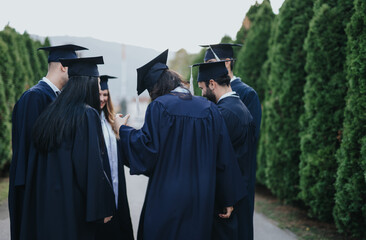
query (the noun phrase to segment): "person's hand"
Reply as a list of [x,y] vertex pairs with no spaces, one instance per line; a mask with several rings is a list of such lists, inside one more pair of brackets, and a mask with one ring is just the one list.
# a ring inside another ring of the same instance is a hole
[[114,216],[112,216],[104,218],[104,223],[105,223],[109,222],[112,218]]
[[219,214],[219,217],[224,218],[230,218],[231,214],[233,211],[234,210],[233,206],[228,207],[224,208],[224,212],[223,214]]
[[116,131],[117,132],[119,132],[120,127],[123,125],[127,125],[128,120],[130,116],[130,114],[128,114],[122,118],[123,115],[121,114],[116,114],[116,116],[114,120],[113,127]]

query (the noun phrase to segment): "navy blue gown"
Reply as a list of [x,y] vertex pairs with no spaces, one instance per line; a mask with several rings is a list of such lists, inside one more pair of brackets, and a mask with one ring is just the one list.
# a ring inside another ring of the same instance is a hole
[[[107,223],[102,225],[100,223],[97,227],[96,235],[96,239],[104,240],[105,239],[112,240],[116,239],[125,240],[133,240],[134,238],[129,206],[127,197],[126,184],[124,169],[124,163],[122,155],[118,150],[118,207],[111,220]],[[108,178],[111,183],[112,181],[109,162],[108,156],[106,148],[102,155],[104,169]]]
[[74,137],[66,136],[59,147],[45,154],[39,153],[32,147],[30,155],[36,157],[29,159],[24,198],[24,203],[20,233],[20,239],[55,240],[72,240],[95,239],[96,224],[102,224],[104,217],[114,216],[115,206],[113,189],[103,169],[102,162],[102,154],[107,154],[99,147],[103,144],[99,115],[96,110],[87,106],[84,113],[84,120],[80,122]]
[[[253,217],[254,211],[254,202],[255,192],[256,170],[257,166],[256,157],[258,138],[259,139],[261,121],[262,111],[261,106],[258,95],[255,90],[246,84],[242,82],[240,78],[238,78],[231,82],[231,86],[232,90],[236,92],[239,96],[242,101],[248,109],[252,116],[255,124],[255,129],[256,143],[254,147],[255,151],[253,156],[255,164],[252,168],[252,177],[249,181],[249,187],[248,191],[250,204],[250,209],[248,210]],[[251,221],[250,226],[250,231],[249,238],[250,240],[254,238],[253,231],[253,224]]]
[[215,105],[202,97],[193,97],[189,94],[177,93],[171,93],[157,98],[148,106],[143,127],[139,131],[127,126],[120,126],[120,146],[129,161],[131,174],[143,174],[149,177],[148,187],[139,226],[138,239],[151,240],[171,239],[180,240],[186,239],[197,240],[211,239],[214,206],[215,202],[220,207],[232,206],[245,195],[235,183],[242,177],[234,154],[223,118]]
[[243,178],[241,182],[237,182],[238,185],[245,190],[245,197],[234,206],[234,211],[230,219],[223,219],[215,216],[213,234],[213,239],[221,240],[226,239],[230,240],[249,239],[252,226],[252,214],[249,212],[250,208],[250,203],[248,195],[249,185],[249,181],[253,178],[251,170],[255,164],[253,156],[255,152],[255,127],[253,119],[249,111],[237,95],[233,95],[220,100],[217,105],[225,121],[228,131]]
[[12,146],[13,154],[10,168],[9,183],[9,194],[8,199],[10,220],[11,232],[11,239],[15,240],[19,239],[19,235],[21,222],[23,204],[25,180],[26,179],[28,162],[31,145],[31,137],[32,129],[36,120],[43,111],[56,97],[55,93],[47,83],[40,81],[39,83],[23,93],[13,109],[12,118]]

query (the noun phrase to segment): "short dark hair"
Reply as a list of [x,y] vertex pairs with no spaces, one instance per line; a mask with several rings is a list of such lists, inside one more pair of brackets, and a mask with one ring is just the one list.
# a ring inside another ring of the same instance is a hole
[[[216,82],[221,86],[230,86],[230,80],[231,80],[229,76],[229,75],[226,74],[226,75],[213,79]],[[209,82],[204,82],[206,83],[206,87],[210,86],[209,85]]]
[[173,90],[179,86],[184,88],[182,84],[182,77],[176,72],[168,69],[163,72],[160,78],[149,93],[152,101],[161,96],[169,93]]
[[236,61],[232,60],[230,64],[230,68],[232,72],[234,67],[234,62]]

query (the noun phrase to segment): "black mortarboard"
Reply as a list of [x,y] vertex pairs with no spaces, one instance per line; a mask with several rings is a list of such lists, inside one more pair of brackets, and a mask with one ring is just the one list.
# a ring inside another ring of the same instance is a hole
[[[220,44],[204,45],[199,45],[202,47],[208,47],[208,49],[206,51],[204,59],[205,62],[211,59],[215,59],[216,58],[215,55],[220,59],[224,59],[228,58],[232,59],[234,55],[232,46],[242,46],[241,44],[221,43]],[[214,53],[212,51],[213,49]]]
[[48,61],[49,62],[59,62],[60,57],[61,58],[68,59],[77,58],[76,52],[74,51],[83,50],[88,50],[88,49],[83,47],[71,44],[68,44],[64,45],[54,46],[46,47],[42,47],[37,49],[40,50],[44,50],[49,52]]
[[225,62],[227,61],[218,61],[216,62],[202,63],[194,64],[193,67],[198,66],[199,66],[199,69],[197,78],[197,82],[207,82],[212,79],[216,79],[220,77],[224,76],[228,74],[227,67],[226,69]]
[[100,82],[101,90],[105,90],[109,89],[108,86],[108,79],[114,79],[117,77],[106,75],[101,75],[100,78]]
[[168,49],[162,53],[158,56],[143,66],[137,69],[137,90],[139,96],[146,88],[149,92],[150,91],[160,78],[161,74],[169,67],[166,65],[168,54]]
[[103,58],[104,57],[101,56],[97,57],[80,58],[66,59],[60,59],[61,64],[66,67],[68,67],[68,73],[69,77],[76,76],[92,76],[99,77],[99,74],[97,64],[104,64]]

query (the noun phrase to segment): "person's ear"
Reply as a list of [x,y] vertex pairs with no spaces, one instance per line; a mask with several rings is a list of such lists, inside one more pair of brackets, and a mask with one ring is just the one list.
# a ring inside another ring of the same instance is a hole
[[212,79],[210,79],[209,84],[209,86],[210,90],[214,90],[216,86],[216,82]]
[[62,72],[67,72],[68,71],[68,67],[64,67],[63,65],[60,65],[60,68]]
[[231,69],[231,61],[228,61],[232,59],[229,58],[224,59],[226,60],[225,65],[227,69]]

